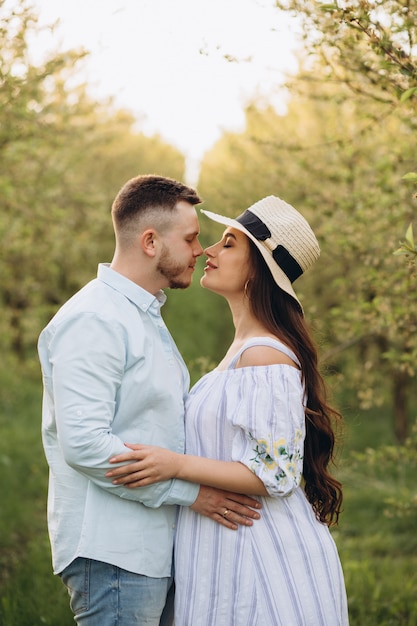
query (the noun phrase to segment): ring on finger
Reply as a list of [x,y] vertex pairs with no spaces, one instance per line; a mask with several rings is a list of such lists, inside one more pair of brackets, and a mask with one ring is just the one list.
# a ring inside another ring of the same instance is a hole
[[230,512],[230,511],[231,510],[225,509],[223,513],[223,517],[225,517],[226,518]]

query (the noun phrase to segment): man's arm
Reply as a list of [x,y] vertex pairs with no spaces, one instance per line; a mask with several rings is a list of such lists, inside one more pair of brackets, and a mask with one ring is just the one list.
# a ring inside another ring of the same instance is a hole
[[166,480],[140,490],[131,490],[121,485],[116,485],[105,477],[106,470],[110,469],[109,458],[126,449],[121,438],[113,432],[114,409],[116,396],[124,375],[125,353],[123,330],[117,322],[95,314],[71,316],[58,326],[49,343],[49,353],[43,357],[50,360],[50,377],[55,403],[49,413],[55,414],[58,439],[63,458],[70,467],[93,482],[99,487],[122,498],[138,501],[152,508],[167,504],[191,505],[198,495],[199,485],[179,480]]
[[[191,470],[181,479],[199,484],[198,496],[191,506],[192,510],[206,516],[231,529],[237,529],[238,525],[252,526],[252,520],[260,517],[256,510],[261,508],[260,503],[254,498],[237,491],[237,489],[256,495],[267,495],[262,482],[245,466],[236,462],[225,462],[179,454],[168,450],[153,446],[144,446],[140,444],[125,444],[130,450],[109,460],[119,465],[105,475],[113,479],[114,484],[124,484],[128,489],[143,488],[144,485],[157,484],[159,480],[165,480],[177,476],[177,465],[191,466]],[[146,465],[145,478],[140,467]],[[198,470],[198,480],[194,474]]]
[[[256,517],[255,511],[248,507],[259,508],[259,504],[253,499],[181,480],[170,479],[139,489],[131,489],[121,484],[117,485],[104,475],[110,469],[109,458],[126,450],[124,443],[112,431],[114,412],[114,399],[123,376],[124,356],[123,338],[117,323],[110,323],[93,315],[75,317],[59,328],[54,336],[51,360],[58,434],[66,463],[103,489],[108,490],[120,497],[141,502],[146,506],[154,508],[167,504],[192,505],[194,510],[230,528],[237,528],[237,524],[250,525]],[[224,511],[231,511],[233,522],[223,516]]]

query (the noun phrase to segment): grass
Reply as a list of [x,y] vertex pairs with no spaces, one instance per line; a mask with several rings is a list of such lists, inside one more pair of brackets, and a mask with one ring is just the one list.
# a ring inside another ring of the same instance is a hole
[[417,549],[416,516],[396,516],[394,507],[387,502],[389,498],[398,498],[398,485],[413,485],[415,472],[410,471],[399,480],[392,474],[383,480],[383,466],[373,473],[368,466],[353,461],[352,466],[345,469],[341,477],[344,483],[345,504],[339,528],[333,532],[344,569],[347,589],[351,624],[365,626],[372,625],[385,626],[392,625],[411,626],[417,624]]
[[[347,429],[338,474],[344,485],[344,510],[338,527],[332,531],[340,553],[347,586],[351,626],[417,626],[417,516],[415,507],[401,512],[401,502],[410,502],[415,486],[416,464],[416,450],[413,442],[407,449],[393,446],[392,426],[389,413],[380,409],[363,413],[350,409],[345,411]],[[25,368],[12,364],[0,370],[0,465],[3,497],[0,509],[0,626],[69,626],[74,623],[69,609],[67,592],[59,579],[52,574],[50,551],[46,528],[47,469],[40,438],[41,383],[38,368],[34,365]]]
[[333,533],[343,565],[347,590],[351,626],[417,626],[417,503],[415,483],[417,464],[417,438],[414,434],[405,447],[394,444],[393,426],[388,412],[375,409],[367,412],[345,411],[347,426],[339,467],[338,476],[344,487],[344,507],[339,526]]
[[3,498],[0,510],[0,625],[5,626],[69,626],[74,623],[68,604],[67,593],[60,580],[52,575],[51,557],[46,522],[47,467],[43,452],[40,435],[41,389],[39,372],[36,366],[28,367],[23,377],[17,375],[23,369],[12,363],[9,368],[2,368],[0,376],[1,387],[0,406],[0,463]]

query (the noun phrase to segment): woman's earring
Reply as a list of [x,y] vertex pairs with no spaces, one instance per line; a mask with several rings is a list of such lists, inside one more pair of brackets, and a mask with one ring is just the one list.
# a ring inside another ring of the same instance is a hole
[[250,282],[249,278],[245,283],[244,288],[244,294],[246,297],[250,297],[248,295],[248,287],[250,283]]

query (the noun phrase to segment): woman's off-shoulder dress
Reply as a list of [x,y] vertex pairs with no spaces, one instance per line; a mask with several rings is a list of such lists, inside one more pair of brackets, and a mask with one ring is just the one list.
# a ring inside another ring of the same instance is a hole
[[263,481],[270,497],[259,497],[262,503],[261,518],[250,527],[240,526],[235,532],[185,507],[180,510],[175,548],[175,626],[346,626],[348,622],[346,594],[342,570],[336,546],[327,526],[317,520],[301,486],[305,432],[304,391],[300,370],[290,364],[234,368],[243,350],[254,345],[268,345],[286,354],[298,364],[296,356],[284,345],[271,337],[252,338],[244,345],[226,370],[215,370],[204,376],[191,390],[186,408],[186,453],[226,461],[242,462]]

